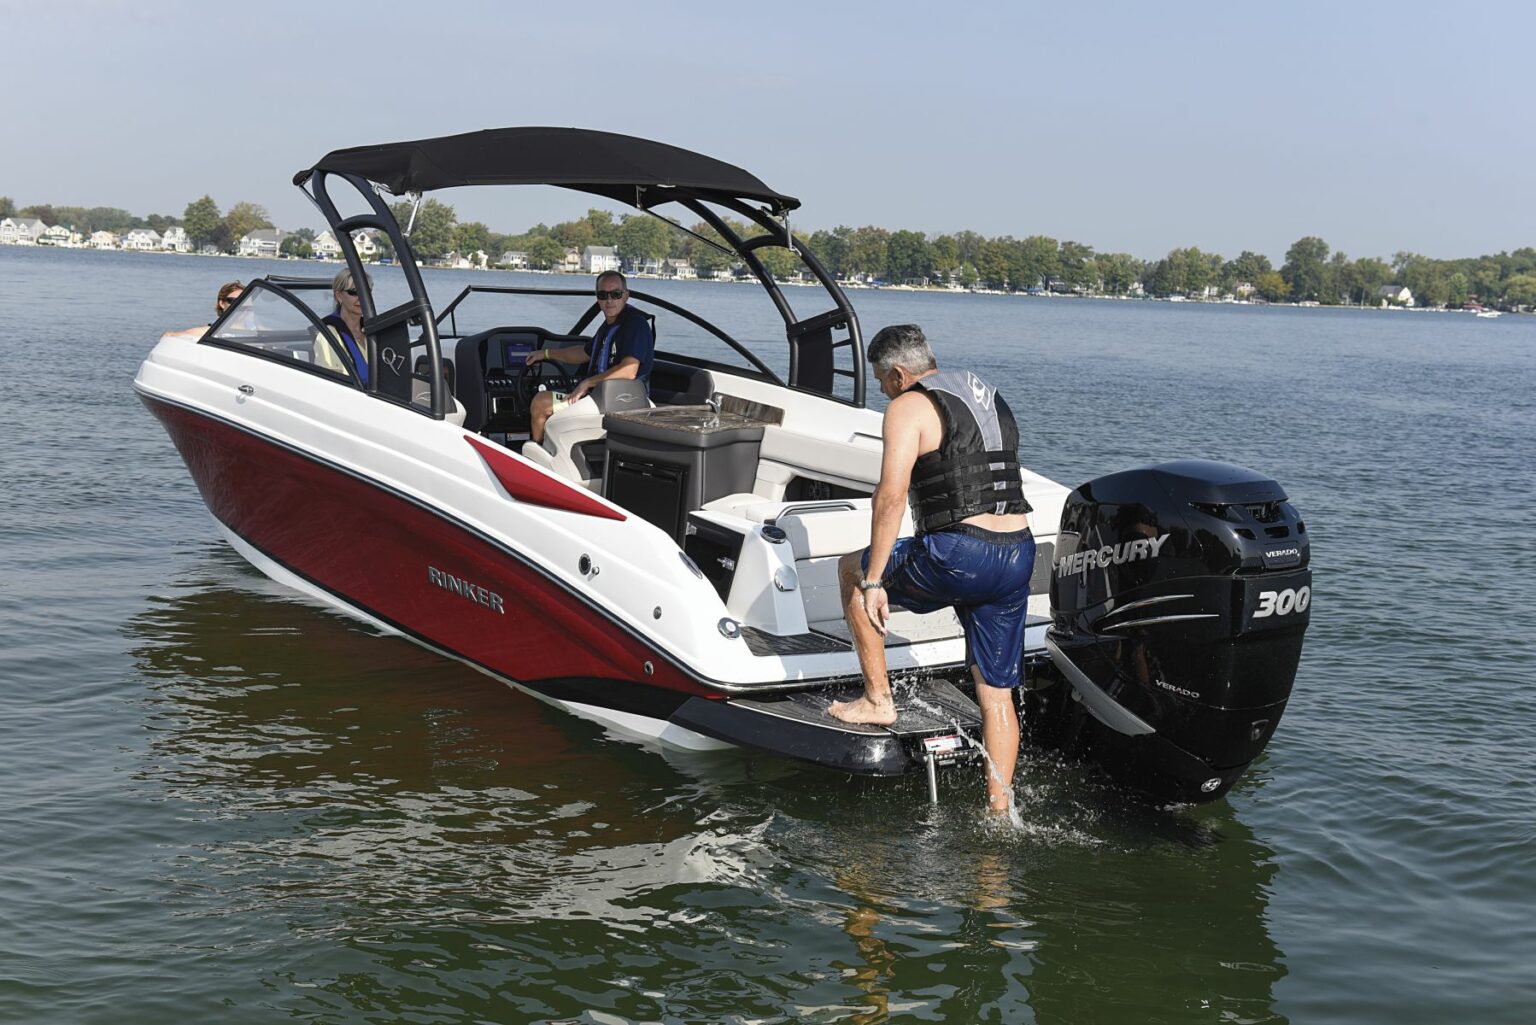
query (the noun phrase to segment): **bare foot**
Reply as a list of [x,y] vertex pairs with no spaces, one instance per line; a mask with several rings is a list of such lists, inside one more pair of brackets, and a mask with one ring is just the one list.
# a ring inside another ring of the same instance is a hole
[[856,724],[889,725],[897,720],[897,711],[892,701],[876,702],[866,696],[847,702],[836,702],[830,705],[828,711],[833,717],[845,722]]

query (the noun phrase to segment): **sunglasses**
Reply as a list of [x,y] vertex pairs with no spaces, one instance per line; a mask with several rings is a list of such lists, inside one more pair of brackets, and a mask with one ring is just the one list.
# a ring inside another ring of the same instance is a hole
[[354,288],[350,288],[343,290],[345,294],[355,297],[359,294],[358,289]]
[[597,290],[595,294],[598,301],[615,300],[622,298],[626,295],[626,291],[622,289],[609,291]]

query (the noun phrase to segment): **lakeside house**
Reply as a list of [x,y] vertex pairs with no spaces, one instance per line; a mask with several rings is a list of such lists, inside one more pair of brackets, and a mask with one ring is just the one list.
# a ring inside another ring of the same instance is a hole
[[282,243],[290,233],[281,229],[263,228],[251,232],[241,237],[238,248],[238,255],[245,257],[255,257],[274,258],[279,257]]
[[332,232],[328,228],[310,242],[313,257],[326,260],[339,260],[341,256],[341,249],[337,240]]
[[91,234],[89,244],[91,248],[102,249],[118,249],[118,236],[112,232],[99,229]]
[[1410,289],[1402,285],[1394,284],[1380,287],[1377,291],[1377,296],[1381,306],[1397,305],[1411,307],[1415,306],[1415,301]]
[[580,250],[575,247],[568,247],[562,259],[552,265],[553,270],[565,273],[581,273],[583,269]]
[[189,253],[192,249],[191,241],[182,226],[171,226],[166,229],[162,236],[162,248],[168,251],[180,253]]
[[42,220],[34,218],[7,217],[0,220],[0,244],[15,245],[35,245],[47,228]]
[[67,248],[79,247],[82,243],[81,235],[62,225],[55,225],[48,228],[38,237],[36,244]]
[[[342,260],[341,248],[333,233],[328,228],[310,241],[311,253],[313,257],[326,260]],[[359,254],[365,261],[375,257],[382,251],[371,231],[364,229],[353,233],[354,246]]]
[[150,251],[161,250],[163,241],[162,236],[151,228],[133,228],[122,236],[119,242],[119,247],[125,250]]
[[435,265],[451,269],[485,269],[488,265],[488,255],[482,250],[477,250],[469,254],[462,254],[457,251],[451,252]]
[[663,274],[679,280],[691,280],[697,277],[696,271],[689,260],[682,258],[668,258],[664,263]]
[[620,270],[620,262],[614,247],[608,246],[587,246],[581,252],[579,263],[579,270],[592,274],[597,274]]
[[526,270],[528,266],[528,257],[526,251],[504,251],[496,262],[498,266],[511,270]]

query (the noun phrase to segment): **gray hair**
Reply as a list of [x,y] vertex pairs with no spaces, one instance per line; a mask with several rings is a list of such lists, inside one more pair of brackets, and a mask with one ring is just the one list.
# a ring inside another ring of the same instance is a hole
[[[354,287],[354,279],[350,269],[343,267],[333,278],[333,292],[342,292]],[[368,288],[372,289],[372,281],[370,276],[365,273],[365,278]]]
[[937,364],[932,350],[921,328],[912,324],[886,326],[876,333],[867,350],[867,357],[879,376],[884,376],[898,365],[915,375],[936,369]]

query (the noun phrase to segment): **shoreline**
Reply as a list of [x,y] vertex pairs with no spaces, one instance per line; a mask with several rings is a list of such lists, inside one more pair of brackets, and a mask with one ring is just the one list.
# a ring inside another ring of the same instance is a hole
[[[1230,306],[1344,310],[1375,312],[1440,313],[1467,314],[1487,319],[1509,316],[1536,316],[1536,311],[1496,310],[1419,306],[1369,306],[1321,303],[1316,301],[1282,302],[1228,298],[1197,298],[1185,296],[1156,296],[1097,293],[1065,293],[1042,291],[1009,291],[948,286],[883,285],[840,280],[837,285],[846,292],[875,291],[1056,300],[1098,300],[1103,301],[1173,303],[1200,306]],[[8,244],[0,248],[7,250],[37,250],[105,253],[139,256],[167,256],[246,261],[266,261],[300,265],[343,266],[345,261],[319,258],[248,256],[226,253],[184,253],[167,250],[104,249],[88,246],[69,246]],[[494,267],[450,267],[422,264],[421,271],[447,270],[485,273],[530,274],[578,278],[589,277],[591,273]],[[679,278],[635,272],[626,274],[627,279],[729,285],[758,283],[755,277],[724,279],[705,277]],[[778,281],[781,287],[815,287],[818,281]],[[397,265],[374,262],[367,266],[385,268]]]

